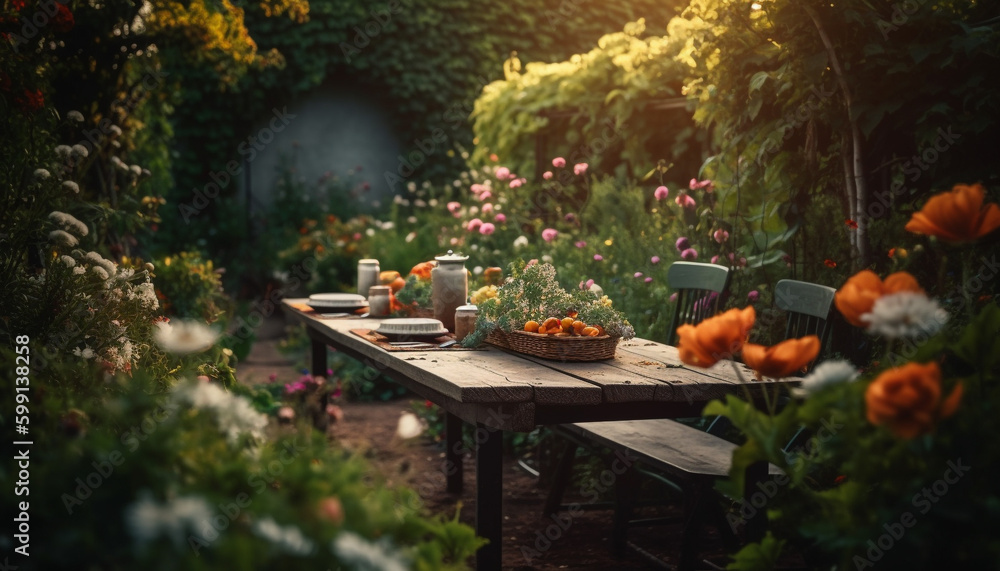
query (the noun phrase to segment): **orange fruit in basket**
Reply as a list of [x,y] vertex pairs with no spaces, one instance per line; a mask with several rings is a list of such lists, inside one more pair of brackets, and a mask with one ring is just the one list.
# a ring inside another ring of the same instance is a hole
[[574,320],[572,317],[566,317],[561,320],[561,327],[563,331],[568,332],[572,331],[573,324]]
[[593,326],[597,329],[599,337],[600,336],[602,336],[606,334],[605,329],[600,325],[595,325],[597,326]]
[[539,332],[540,324],[536,321],[530,320],[525,323],[524,327],[524,331],[531,332]]
[[561,328],[561,323],[558,318],[550,317],[543,322],[542,326],[547,330],[549,330]]
[[572,329],[575,334],[579,335],[586,326],[582,321],[577,320],[572,322]]
[[580,334],[584,336],[598,336],[599,334],[597,328],[593,327],[585,327],[581,330]]
[[393,293],[395,293],[399,291],[405,287],[406,281],[401,277],[397,277],[387,284],[390,288]]

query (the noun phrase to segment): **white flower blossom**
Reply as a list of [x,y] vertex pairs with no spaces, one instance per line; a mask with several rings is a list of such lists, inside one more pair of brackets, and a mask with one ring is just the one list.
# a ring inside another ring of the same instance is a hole
[[140,177],[142,174],[142,167],[138,165],[133,164],[128,167],[128,168],[132,175],[136,177]]
[[427,203],[429,207],[434,208],[438,206],[439,202],[437,199],[431,198],[433,199],[429,199]]
[[365,233],[366,233],[366,235],[370,237],[375,235],[376,232],[375,232],[374,228],[368,228]]
[[394,548],[386,537],[377,543],[373,543],[352,532],[342,531],[333,541],[332,547],[338,558],[358,569],[366,571],[406,571],[409,567],[408,561]]
[[73,247],[77,245],[78,241],[76,237],[63,230],[53,230],[48,235],[48,239],[55,244],[69,247]]
[[546,254],[541,257],[542,261],[546,263],[552,263],[554,258],[550,255]]
[[53,211],[48,216],[49,220],[66,230],[72,232],[81,237],[89,235],[89,229],[85,224],[75,217],[66,213],[58,211]]
[[68,255],[61,255],[60,260],[69,268],[74,268],[76,265],[76,260],[72,257]]
[[478,276],[482,274],[484,270],[485,269],[481,266],[476,265],[473,269],[473,274]]
[[421,419],[414,414],[409,412],[404,412],[401,415],[397,425],[397,429],[396,433],[399,438],[404,439],[410,439],[420,436],[423,432],[425,427]]
[[84,122],[84,117],[81,112],[75,110],[71,110],[66,114],[67,119],[78,122]]
[[934,300],[919,292],[901,292],[881,297],[875,301],[871,312],[861,316],[862,321],[869,323],[867,331],[872,334],[879,334],[891,339],[907,337],[912,338],[920,335],[931,336],[938,332],[948,320],[948,313]]
[[92,266],[91,271],[96,275],[103,281],[107,281],[110,277],[107,271],[103,268],[99,266]]
[[213,510],[203,498],[192,496],[174,498],[161,505],[156,502],[148,493],[144,493],[138,500],[126,508],[125,515],[128,530],[139,545],[144,545],[162,536],[169,538],[177,548],[181,548],[190,534],[203,532],[210,527]]
[[81,275],[85,273],[86,272],[86,268],[82,266],[77,266],[73,268],[73,274],[76,275]]
[[102,267],[110,276],[114,276],[117,272],[117,264],[111,261],[106,259],[98,253],[94,251],[91,251],[84,255],[85,259],[96,265]]
[[314,545],[303,533],[300,529],[293,525],[282,526],[273,519],[269,517],[264,519],[255,521],[252,526],[252,531],[257,535],[269,541],[288,553],[299,556],[309,555],[314,550]]
[[69,157],[71,153],[71,147],[67,145],[59,145],[54,148],[56,155],[60,158],[65,159]]
[[260,440],[267,425],[267,416],[256,411],[248,399],[228,392],[216,384],[200,382],[180,383],[174,390],[173,401],[192,405],[196,409],[212,413],[221,431],[225,433],[230,443],[236,443],[242,434],[248,434],[255,440]]
[[800,387],[791,389],[794,395],[804,397],[813,394],[829,386],[858,379],[859,371],[846,360],[832,360],[823,362],[815,367],[812,372],[803,379]]
[[84,359],[89,359],[93,358],[95,354],[93,350],[89,346],[85,346],[83,349],[77,348],[73,349],[73,354]]
[[407,187],[408,191],[412,193],[416,191],[417,187],[416,183],[412,181],[407,183]]
[[411,242],[415,239],[417,235],[416,232],[410,232],[404,239],[406,243],[410,243]]
[[522,235],[514,240],[513,245],[515,249],[525,247],[529,245],[529,241],[527,237]]
[[154,338],[157,343],[164,351],[180,355],[201,352],[211,347],[218,338],[219,333],[202,322],[191,320],[176,320],[171,323],[159,322],[154,333]]
[[49,171],[43,168],[38,168],[33,173],[34,178],[39,181],[46,180],[52,177]]
[[122,131],[120,127],[116,125],[111,125],[109,128],[112,137],[117,137],[122,135]]
[[62,186],[65,189],[71,191],[76,194],[77,194],[81,191],[77,182],[66,180],[68,181],[63,181]]
[[87,147],[81,144],[74,144],[71,149],[72,155],[76,156],[80,158],[86,158],[90,155]]

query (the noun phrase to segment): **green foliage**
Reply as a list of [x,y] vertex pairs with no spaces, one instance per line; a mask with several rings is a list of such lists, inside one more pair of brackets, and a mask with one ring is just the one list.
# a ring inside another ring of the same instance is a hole
[[[731,478],[721,489],[740,498],[745,468],[753,462],[766,460],[782,468],[789,479],[765,505],[774,537],[737,555],[733,569],[771,569],[760,554],[776,552],[775,537],[811,554],[813,568],[856,567],[862,560],[880,557],[869,549],[881,536],[901,525],[892,549],[885,549],[883,564],[901,568],[930,569],[957,562],[966,567],[988,566],[1000,553],[1000,542],[986,531],[1000,519],[1000,497],[991,471],[976,468],[995,466],[1000,458],[994,449],[975,445],[978,438],[1000,428],[995,414],[1000,402],[994,356],[999,349],[1000,307],[990,302],[972,322],[943,331],[913,351],[904,350],[901,356],[890,351],[861,381],[831,385],[809,395],[804,401],[792,400],[778,415],[758,410],[735,396],[710,404],[704,414],[722,414],[730,418],[748,439],[734,454]],[[866,416],[865,394],[870,383],[891,364],[896,366],[910,360],[917,362],[940,361],[943,374],[941,393],[947,396],[960,381],[964,388],[961,407],[953,417],[941,419],[934,432],[910,440],[899,438],[884,428],[871,425]],[[812,438],[788,453],[782,450],[789,438],[801,425]]]
[[211,324],[232,311],[231,302],[224,292],[220,272],[215,269],[211,260],[206,260],[198,252],[181,252],[175,255],[166,257],[155,262],[157,280],[155,285],[162,299],[164,314],[184,318],[199,318]]

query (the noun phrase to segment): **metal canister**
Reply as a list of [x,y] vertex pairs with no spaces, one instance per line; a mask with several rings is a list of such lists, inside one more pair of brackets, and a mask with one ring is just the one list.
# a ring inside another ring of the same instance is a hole
[[376,285],[370,287],[368,292],[369,308],[369,315],[372,317],[383,317],[388,316],[391,312],[391,307],[390,296],[391,290],[390,286]]
[[446,255],[435,257],[439,265],[431,270],[432,286],[432,298],[434,317],[443,323],[449,331],[455,331],[455,311],[460,306],[466,304],[468,295],[468,273],[464,264],[469,256],[456,255],[450,249]]
[[455,314],[455,334],[456,340],[461,341],[475,330],[478,313],[478,309],[476,305],[462,305],[457,308]]
[[378,260],[374,259],[361,259],[358,263],[358,273],[357,277],[358,291],[358,295],[367,296],[369,292],[369,288],[374,285],[379,285],[379,279],[380,269]]

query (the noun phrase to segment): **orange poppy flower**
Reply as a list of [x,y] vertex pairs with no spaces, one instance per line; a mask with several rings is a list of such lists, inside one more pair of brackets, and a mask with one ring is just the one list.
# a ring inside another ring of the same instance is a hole
[[906,272],[897,272],[888,276],[884,282],[873,272],[869,270],[862,270],[847,280],[841,288],[835,294],[835,305],[848,322],[859,327],[867,327],[868,324],[861,320],[861,316],[870,312],[876,300],[885,295],[907,291],[920,293],[924,291],[913,276]]
[[913,214],[905,229],[911,232],[934,236],[949,242],[958,243],[974,241],[1000,228],[1000,206],[994,203],[984,205],[985,191],[981,184],[968,185],[956,184],[951,191],[944,192],[931,197],[920,211]]
[[435,267],[436,263],[433,261],[428,261],[417,264],[410,270],[410,275],[414,275],[423,280],[431,280],[431,270]]
[[677,328],[679,356],[684,363],[693,366],[705,368],[710,367],[721,359],[730,358],[742,348],[755,321],[755,310],[751,305],[743,309],[732,309],[724,313],[707,319],[696,325],[685,324]]
[[845,219],[845,224],[851,229],[856,229],[859,227],[858,226],[857,222],[851,219]]
[[770,347],[748,343],[744,345],[742,352],[743,359],[747,366],[754,370],[759,381],[763,376],[774,378],[782,378],[791,376],[803,369],[816,358],[820,349],[820,341],[816,334],[797,339],[788,339]]
[[885,425],[898,437],[911,439],[931,431],[938,420],[951,416],[960,404],[964,387],[960,382],[946,399],[942,399],[941,382],[941,373],[937,363],[920,364],[911,362],[901,367],[885,371],[868,386],[865,397],[868,421],[875,425]]

